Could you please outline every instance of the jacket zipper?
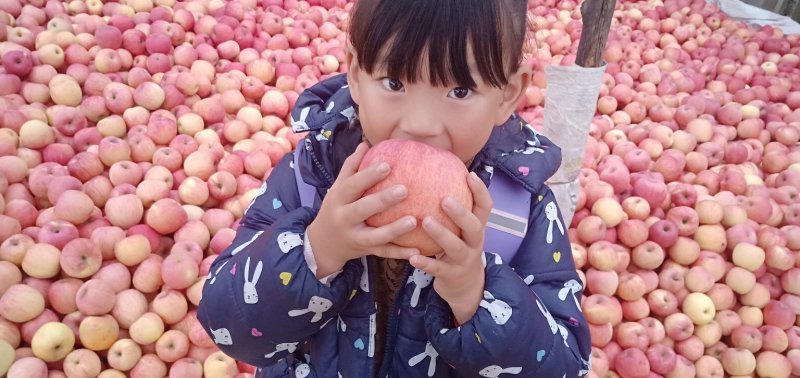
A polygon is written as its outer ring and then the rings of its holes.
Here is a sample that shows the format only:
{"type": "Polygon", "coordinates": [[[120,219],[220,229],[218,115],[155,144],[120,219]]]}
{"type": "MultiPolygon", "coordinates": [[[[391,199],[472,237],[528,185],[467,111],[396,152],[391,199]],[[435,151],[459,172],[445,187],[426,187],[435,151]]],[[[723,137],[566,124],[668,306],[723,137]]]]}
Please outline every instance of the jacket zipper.
{"type": "MultiPolygon", "coordinates": [[[[318,158],[311,142],[304,139],[304,147],[311,157],[315,167],[322,173],[324,177],[327,181],[327,187],[330,188],[335,180],[328,171],[323,164],[318,158]],[[307,147],[305,146],[306,142],[308,145],[307,147]]],[[[297,170],[300,167],[296,167],[297,170]]],[[[301,146],[297,146],[298,148],[301,146]]]]}
{"type": "Polygon", "coordinates": [[[381,369],[379,370],[378,378],[388,378],[388,370],[391,363],[390,357],[394,354],[395,341],[397,332],[397,313],[401,304],[401,299],[406,287],[408,279],[411,273],[410,264],[406,261],[405,273],[403,276],[402,285],[396,294],[392,310],[389,314],[389,317],[387,329],[387,335],[381,369]]]}

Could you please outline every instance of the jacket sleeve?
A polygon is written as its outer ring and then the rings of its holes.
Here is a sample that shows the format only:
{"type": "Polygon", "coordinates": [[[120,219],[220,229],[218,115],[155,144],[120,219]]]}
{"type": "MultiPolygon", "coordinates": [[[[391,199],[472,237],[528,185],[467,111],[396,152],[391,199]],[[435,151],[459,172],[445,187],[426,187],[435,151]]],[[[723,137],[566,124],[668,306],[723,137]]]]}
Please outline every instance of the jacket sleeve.
{"type": "Polygon", "coordinates": [[[292,155],[288,154],[275,168],[245,212],[232,244],[213,262],[203,289],[203,295],[198,307],[198,320],[220,349],[229,356],[255,366],[268,366],[297,350],[345,307],[352,291],[358,287],[363,266],[357,261],[348,263],[341,274],[327,286],[321,283],[307,265],[303,252],[304,233],[307,226],[316,216],[316,210],[300,206],[292,164],[292,155]]]}
{"type": "Polygon", "coordinates": [[[555,199],[551,191],[545,187],[546,194],[534,197],[528,232],[510,266],[506,265],[496,254],[484,253],[486,258],[484,300],[471,320],[457,328],[453,328],[452,313],[447,303],[435,294],[426,314],[426,330],[432,344],[442,358],[464,377],[495,376],[502,373],[547,377],[576,377],[588,374],[591,349],[589,330],[581,309],[582,287],[573,262],[567,230],[561,219],[555,199]]]}

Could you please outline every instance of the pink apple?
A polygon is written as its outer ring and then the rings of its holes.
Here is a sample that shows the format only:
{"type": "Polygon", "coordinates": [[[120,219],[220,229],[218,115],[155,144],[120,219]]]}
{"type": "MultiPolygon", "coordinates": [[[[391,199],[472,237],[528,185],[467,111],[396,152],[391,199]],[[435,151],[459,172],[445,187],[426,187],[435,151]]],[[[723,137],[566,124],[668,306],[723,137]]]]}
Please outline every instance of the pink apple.
{"type": "Polygon", "coordinates": [[[186,211],[174,200],[169,198],[165,198],[155,202],[147,211],[145,215],[145,222],[156,231],[163,235],[168,235],[178,230],[187,220],[187,216],[186,211]]]}
{"type": "Polygon", "coordinates": [[[12,50],[2,55],[2,65],[8,74],[15,75],[22,79],[29,75],[33,66],[33,61],[30,53],[22,50],[12,50]]]}
{"type": "Polygon", "coordinates": [[[103,257],[99,247],[97,246],[89,239],[79,238],[68,242],[64,247],[60,257],[60,266],[64,273],[71,277],[78,278],[85,278],[92,275],[99,270],[103,257]]]}
{"type": "Polygon", "coordinates": [[[637,348],[627,348],[614,357],[614,366],[620,376],[626,378],[647,377],[651,367],[645,352],[637,348]]]}
{"type": "Polygon", "coordinates": [[[669,220],[663,219],[651,224],[648,235],[650,240],[658,244],[663,248],[670,248],[677,240],[679,235],[678,228],[669,220]]]}
{"type": "Polygon", "coordinates": [[[113,309],[116,298],[116,294],[110,284],[105,281],[97,279],[90,279],[81,286],[76,295],[76,303],[78,310],[85,315],[93,316],[96,315],[103,315],[108,313],[113,309]]]}

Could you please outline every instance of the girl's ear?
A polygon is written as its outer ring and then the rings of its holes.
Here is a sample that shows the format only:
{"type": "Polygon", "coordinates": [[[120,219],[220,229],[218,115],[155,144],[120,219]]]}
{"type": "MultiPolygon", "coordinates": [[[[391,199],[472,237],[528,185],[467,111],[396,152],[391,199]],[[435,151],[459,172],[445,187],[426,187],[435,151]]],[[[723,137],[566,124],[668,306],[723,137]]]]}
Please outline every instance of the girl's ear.
{"type": "Polygon", "coordinates": [[[350,91],[351,97],[356,104],[359,104],[359,88],[358,73],[360,69],[356,55],[354,50],[352,46],[348,46],[346,60],[348,66],[347,71],[347,76],[348,86],[350,91]]]}
{"type": "Polygon", "coordinates": [[[532,69],[530,65],[522,64],[515,73],[510,76],[508,84],[503,89],[502,100],[498,108],[497,117],[495,121],[495,125],[501,125],[505,123],[517,107],[520,100],[529,85],[532,74],[532,69]]]}

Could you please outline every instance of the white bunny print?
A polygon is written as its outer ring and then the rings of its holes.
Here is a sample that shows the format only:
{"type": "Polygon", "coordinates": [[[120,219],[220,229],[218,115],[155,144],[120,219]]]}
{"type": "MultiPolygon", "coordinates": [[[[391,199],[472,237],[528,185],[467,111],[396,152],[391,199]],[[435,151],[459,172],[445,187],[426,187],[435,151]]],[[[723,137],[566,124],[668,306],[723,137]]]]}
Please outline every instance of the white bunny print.
{"type": "Polygon", "coordinates": [[[546,216],[549,221],[548,232],[547,231],[546,242],[551,245],[553,241],[553,224],[555,223],[558,227],[561,235],[564,235],[564,228],[559,218],[558,217],[557,208],[554,202],[550,201],[545,208],[545,212],[546,216]]]}
{"type": "Polygon", "coordinates": [[[252,280],[251,282],[249,274],[250,270],[250,261],[251,259],[248,255],[245,265],[245,280],[243,288],[244,298],[245,303],[250,304],[256,304],[259,299],[258,294],[256,288],[256,284],[260,277],[263,267],[263,262],[261,261],[258,262],[253,273],[252,280]]]}
{"type": "Polygon", "coordinates": [[[524,281],[526,285],[530,285],[534,280],[534,275],[531,274],[531,275],[526,276],[524,280],[522,281],[524,281]]]}
{"type": "Polygon", "coordinates": [[[412,357],[409,360],[409,366],[414,366],[423,361],[430,356],[430,360],[427,373],[428,373],[428,377],[432,377],[435,373],[436,369],[436,360],[438,353],[434,348],[430,342],[427,342],[425,348],[424,352],[412,357]]]}
{"type": "Polygon", "coordinates": [[[348,121],[353,121],[351,120],[355,119],[356,114],[355,113],[355,109],[351,106],[341,111],[340,114],[342,115],[348,119],[348,121]]]}
{"type": "Polygon", "coordinates": [[[211,281],[207,283],[210,285],[214,283],[216,281],[216,277],[229,260],[227,260],[221,264],[213,274],[213,276],[212,278],[212,273],[210,271],[206,278],[207,279],[209,279],[210,277],[211,281]]]}
{"type": "Polygon", "coordinates": [[[588,374],[591,370],[591,359],[588,361],[584,359],[581,356],[582,367],[578,374],[579,374],[580,378],[588,374]]]}
{"type": "Polygon", "coordinates": [[[512,314],[512,308],[504,301],[497,299],[488,291],[484,291],[484,299],[480,302],[479,306],[489,311],[496,324],[503,325],[509,320],[512,314]]]}
{"type": "Polygon", "coordinates": [[[364,292],[368,292],[370,291],[369,286],[368,265],[366,257],[361,257],[361,261],[363,268],[363,269],[360,281],[360,287],[364,292]]]}
{"type": "Polygon", "coordinates": [[[559,332],[560,332],[566,346],[569,347],[567,341],[568,333],[566,328],[556,322],[550,313],[543,305],[538,299],[537,304],[540,310],[543,314],[547,320],[550,327],[551,331],[554,335],[559,332]]]}
{"type": "Polygon", "coordinates": [[[575,294],[580,291],[582,288],[581,284],[577,281],[573,279],[568,281],[564,283],[564,287],[560,290],[558,295],[560,300],[565,301],[570,292],[578,309],[582,312],[581,306],[575,294]]]}
{"type": "Polygon", "coordinates": [[[236,255],[246,247],[250,244],[264,232],[263,230],[255,233],[252,238],[245,242],[241,244],[231,251],[231,255],[234,256],[236,255]]]}
{"type": "Polygon", "coordinates": [[[545,153],[544,149],[543,149],[532,143],[532,141],[527,141],[528,146],[526,148],[514,151],[521,153],[525,155],[530,155],[534,153],[535,152],[544,154],[545,153]]]}
{"type": "Polygon", "coordinates": [[[528,124],[525,124],[525,127],[532,132],[534,140],[528,140],[527,143],[529,144],[533,144],[537,146],[541,146],[541,142],[538,138],[539,135],[543,135],[535,129],[532,125],[528,124]]]}
{"type": "Polygon", "coordinates": [[[557,324],[558,329],[563,339],[564,344],[568,349],[569,347],[569,345],[567,341],[568,336],[568,332],[565,326],[561,325],[562,324],[557,324]]]}
{"type": "Polygon", "coordinates": [[[479,373],[480,376],[490,378],[498,378],[502,374],[510,374],[517,375],[522,371],[522,367],[515,367],[503,368],[497,365],[491,365],[481,370],[479,373]]]}
{"type": "Polygon", "coordinates": [[[251,207],[258,197],[259,197],[266,192],[268,186],[266,180],[261,186],[256,194],[250,202],[244,211],[243,214],[247,214],[247,213],[251,207]]]}
{"type": "Polygon", "coordinates": [[[283,253],[287,253],[296,247],[303,245],[303,239],[300,234],[292,232],[286,231],[278,235],[277,240],[280,248],[283,253]]]}
{"type": "Polygon", "coordinates": [[[306,107],[301,110],[300,119],[296,121],[292,115],[291,117],[291,125],[294,131],[299,132],[306,131],[310,129],[306,121],[311,109],[310,107],[306,107]]]}
{"type": "Polygon", "coordinates": [[[552,333],[555,334],[557,331],[558,333],[557,324],[550,313],[549,312],[542,304],[538,299],[537,301],[537,305],[542,313],[545,317],[547,320],[552,333]]]}
{"type": "Polygon", "coordinates": [[[233,343],[231,335],[228,329],[225,328],[215,329],[211,329],[214,339],[215,344],[222,345],[232,345],[233,343]]]}
{"type": "Polygon", "coordinates": [[[416,286],[412,294],[410,303],[412,307],[416,307],[418,303],[421,292],[422,289],[430,285],[433,279],[433,277],[427,273],[419,269],[415,269],[411,277],[410,276],[407,284],[414,282],[416,286]]]}
{"type": "Polygon", "coordinates": [[[298,378],[307,378],[311,371],[310,365],[304,363],[299,365],[298,365],[295,370],[295,377],[298,378]]]}
{"type": "Polygon", "coordinates": [[[276,350],[272,352],[265,355],[265,358],[271,358],[277,353],[282,351],[286,351],[290,353],[292,353],[296,350],[298,343],[299,342],[295,342],[291,343],[280,343],[276,345],[276,350]]]}
{"type": "Polygon", "coordinates": [[[494,264],[497,265],[501,265],[503,264],[502,257],[499,255],[495,253],[491,252],[485,252],[485,253],[481,255],[482,262],[484,269],[487,265],[487,262],[486,253],[490,253],[489,254],[494,256],[494,264]]]}
{"type": "Polygon", "coordinates": [[[332,301],[318,296],[312,296],[309,302],[308,308],[302,309],[290,310],[288,313],[289,316],[294,317],[303,315],[310,312],[315,313],[311,320],[311,323],[315,323],[321,320],[323,313],[332,307],[332,301]]]}

